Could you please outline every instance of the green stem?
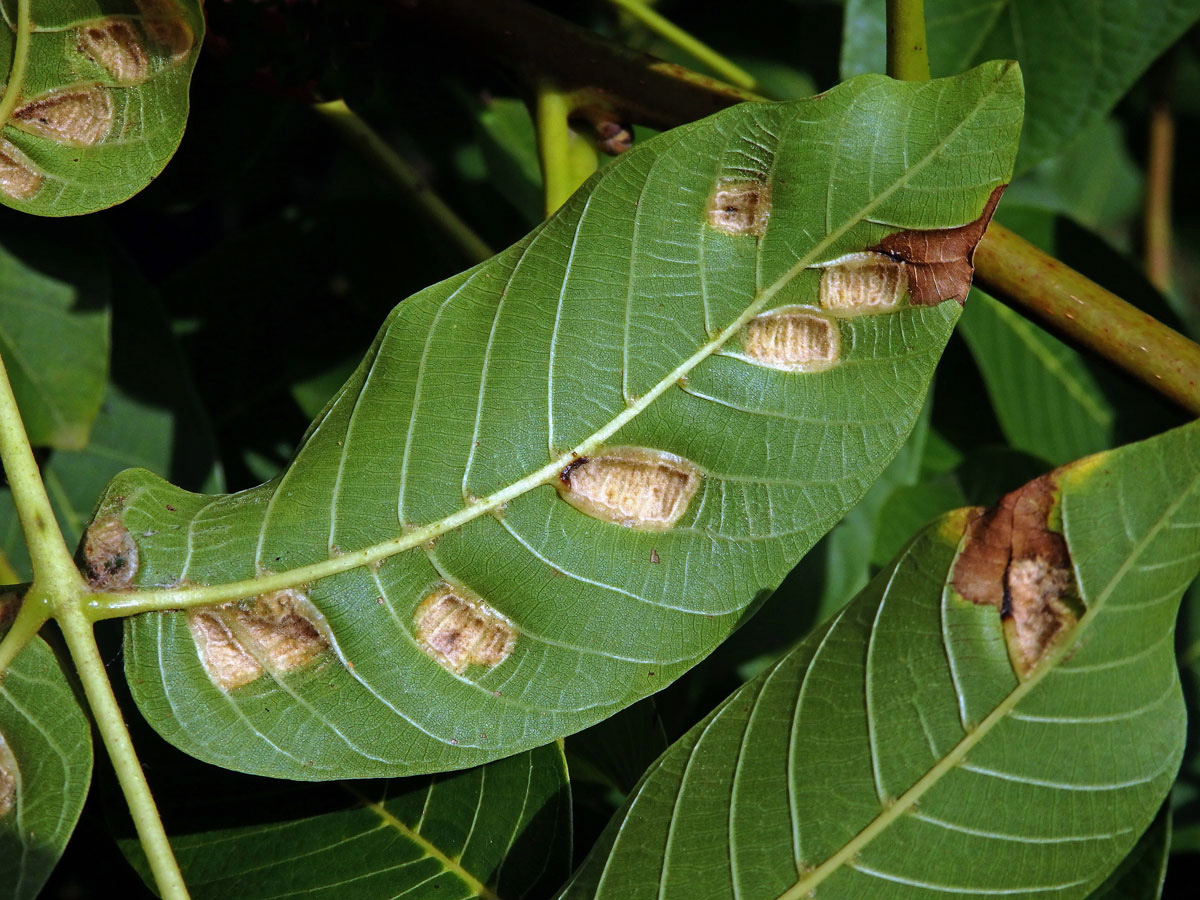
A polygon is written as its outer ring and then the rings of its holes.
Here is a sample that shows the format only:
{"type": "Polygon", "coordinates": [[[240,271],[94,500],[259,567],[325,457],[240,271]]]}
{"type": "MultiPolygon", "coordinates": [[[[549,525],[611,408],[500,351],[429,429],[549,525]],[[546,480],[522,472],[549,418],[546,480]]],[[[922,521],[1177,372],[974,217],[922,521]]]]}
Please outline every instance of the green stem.
{"type": "Polygon", "coordinates": [[[887,74],[896,79],[910,81],[926,81],[930,79],[930,70],[926,42],[925,20],[922,0],[887,0],[887,74]]]}
{"type": "Polygon", "coordinates": [[[1153,94],[1151,105],[1148,138],[1145,195],[1143,209],[1144,237],[1144,255],[1147,278],[1160,292],[1167,293],[1171,285],[1171,192],[1175,143],[1175,125],[1170,102],[1172,67],[1175,58],[1173,53],[1161,61],[1152,74],[1151,82],[1153,94]]]}
{"type": "Polygon", "coordinates": [[[58,612],[58,621],[104,744],[116,773],[161,897],[165,900],[188,900],[189,894],[174,855],[119,706],[113,691],[89,621],[77,607],[67,606],[58,612]]]}
{"type": "Polygon", "coordinates": [[[27,544],[33,571],[34,585],[31,594],[36,595],[41,590],[52,591],[55,602],[61,597],[76,596],[85,586],[60,531],[23,425],[2,358],[0,358],[0,456],[27,544]]]}
{"type": "Polygon", "coordinates": [[[543,84],[537,88],[536,103],[536,127],[538,146],[543,172],[546,216],[550,216],[568,199],[578,185],[573,183],[570,160],[570,136],[568,117],[572,110],[570,96],[551,85],[543,84]]]}
{"type": "Polygon", "coordinates": [[[19,583],[22,580],[6,555],[0,550],[0,586],[19,583]]]}
{"type": "Polygon", "coordinates": [[[660,130],[698,119],[738,102],[764,99],[754,93],[629,48],[566,21],[521,0],[405,0],[396,7],[407,17],[432,24],[436,28],[431,40],[450,35],[453,49],[446,52],[474,52],[495,60],[533,83],[549,79],[565,91],[590,90],[617,121],[643,124],[660,130]]]}
{"type": "Polygon", "coordinates": [[[392,182],[435,223],[445,236],[472,262],[481,262],[493,256],[493,251],[429,186],[403,158],[362,119],[341,100],[315,104],[314,108],[392,182]]]}
{"type": "Polygon", "coordinates": [[[15,35],[15,43],[8,81],[3,95],[0,99],[0,129],[7,123],[20,98],[28,58],[32,32],[31,13],[31,0],[18,0],[17,19],[15,35]]]}
{"type": "Polygon", "coordinates": [[[0,641],[0,681],[8,669],[24,647],[35,637],[50,616],[51,611],[50,604],[43,599],[36,600],[27,594],[21,604],[11,627],[0,641]]]}
{"type": "Polygon", "coordinates": [[[1194,414],[1200,415],[1200,346],[1090,280],[993,221],[977,249],[975,259],[978,286],[1025,313],[1033,315],[1065,335],[1108,359],[1194,414]]]}
{"type": "Polygon", "coordinates": [[[669,20],[650,7],[642,0],[609,0],[613,5],[622,9],[646,27],[707,66],[727,81],[743,89],[754,90],[756,86],[754,77],[718,52],[669,20]]]}

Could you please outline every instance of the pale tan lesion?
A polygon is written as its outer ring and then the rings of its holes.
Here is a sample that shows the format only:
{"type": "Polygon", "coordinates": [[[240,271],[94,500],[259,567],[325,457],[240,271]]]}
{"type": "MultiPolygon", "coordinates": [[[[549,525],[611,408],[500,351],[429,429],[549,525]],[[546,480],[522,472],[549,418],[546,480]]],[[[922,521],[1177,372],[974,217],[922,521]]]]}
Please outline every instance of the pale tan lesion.
{"type": "Polygon", "coordinates": [[[99,591],[112,591],[125,589],[132,584],[139,567],[139,552],[136,542],[118,515],[110,515],[93,521],[88,527],[82,545],[82,553],[85,573],[92,588],[99,591]]]}
{"type": "Polygon", "coordinates": [[[840,356],[840,336],[837,322],[806,307],[784,307],[761,315],[748,322],[743,341],[743,353],[747,359],[759,365],[785,371],[806,372],[823,371],[837,364],[840,356]]]}
{"type": "Polygon", "coordinates": [[[0,191],[17,200],[27,200],[35,196],[42,186],[43,177],[31,161],[8,140],[0,137],[0,191]]]}
{"type": "Polygon", "coordinates": [[[722,178],[717,183],[707,207],[707,219],[709,226],[724,233],[739,235],[746,234],[760,236],[764,233],[771,211],[771,201],[769,185],[765,180],[754,180],[722,178]]]}
{"type": "Polygon", "coordinates": [[[0,732],[0,821],[16,806],[18,784],[18,769],[15,757],[5,739],[4,735],[0,732]]]}
{"type": "Polygon", "coordinates": [[[50,92],[23,104],[14,110],[12,124],[24,131],[64,144],[78,146],[91,146],[103,140],[111,131],[114,119],[113,102],[109,91],[98,85],[86,85],[50,92]]]}
{"type": "Polygon", "coordinates": [[[1006,575],[1011,615],[1003,622],[1013,661],[1021,673],[1026,674],[1036,666],[1063,633],[1070,631],[1077,623],[1077,618],[1067,600],[1075,592],[1074,572],[1067,566],[1041,556],[1011,561],[1006,575]]]}
{"type": "Polygon", "coordinates": [[[698,469],[690,461],[666,452],[637,447],[610,448],[591,457],[581,457],[561,471],[557,486],[562,496],[577,509],[593,517],[638,529],[663,530],[671,528],[685,512],[700,483],[701,477],[698,469]]]}
{"type": "Polygon", "coordinates": [[[513,624],[479,597],[462,587],[442,583],[421,601],[414,614],[415,635],[420,646],[444,667],[459,675],[471,666],[493,668],[509,657],[516,643],[517,632],[513,624]]]}
{"type": "Polygon", "coordinates": [[[322,619],[305,594],[297,589],[289,588],[258,596],[248,603],[239,601],[191,610],[187,613],[188,624],[202,663],[210,678],[222,689],[229,691],[253,682],[268,671],[274,674],[287,674],[313,663],[329,646],[322,619]]]}
{"type": "Polygon", "coordinates": [[[116,17],[93,21],[79,26],[76,31],[78,52],[108,71],[118,85],[132,85],[145,81],[150,74],[150,59],[143,37],[136,25],[129,19],[116,17]]]}
{"type": "Polygon", "coordinates": [[[822,308],[841,315],[882,313],[897,307],[908,293],[908,273],[906,264],[880,253],[863,252],[850,254],[823,266],[819,291],[820,304],[822,308]]]}

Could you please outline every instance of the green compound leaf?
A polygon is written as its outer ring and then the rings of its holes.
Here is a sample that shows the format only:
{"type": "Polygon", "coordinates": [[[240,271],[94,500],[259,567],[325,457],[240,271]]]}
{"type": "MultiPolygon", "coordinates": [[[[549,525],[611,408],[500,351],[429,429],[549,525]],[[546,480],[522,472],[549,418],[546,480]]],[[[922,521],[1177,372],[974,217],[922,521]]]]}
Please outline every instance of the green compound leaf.
{"type": "Polygon", "coordinates": [[[92,764],[91,730],[89,722],[76,699],[51,649],[38,637],[25,647],[0,682],[0,895],[13,900],[31,900],[36,897],[63,852],[82,809],[90,783],[92,764]]]}
{"type": "MultiPolygon", "coordinates": [[[[323,785],[237,780],[238,796],[188,791],[186,811],[193,821],[215,811],[253,807],[256,817],[269,816],[269,821],[229,828],[205,828],[170,840],[193,900],[268,900],[286,893],[318,900],[390,900],[401,896],[415,900],[515,900],[547,896],[569,876],[571,851],[571,796],[562,749],[556,743],[462,772],[412,779],[323,785]]],[[[121,843],[149,885],[154,883],[135,839],[121,843]]]]}
{"type": "Polygon", "coordinates": [[[818,538],[854,504],[906,439],[958,312],[954,274],[867,250],[882,243],[910,256],[927,237],[929,249],[962,254],[1008,174],[1020,124],[1021,86],[1017,67],[995,62],[954,79],[912,85],[868,75],[811,100],[742,106],[651,140],[607,166],[544,227],[479,267],[415,295],[395,309],[362,364],[313,424],[287,471],[263,487],[228,496],[190,495],[141,470],[124,474],[109,487],[88,534],[85,559],[99,587],[141,589],[128,600],[190,610],[134,617],[127,632],[127,673],[137,705],[163,736],[193,756],[246,772],[312,779],[428,772],[479,764],[581,729],[663,687],[721,643],[818,538]]]}
{"type": "Polygon", "coordinates": [[[32,222],[26,219],[0,226],[0,347],[30,442],[33,446],[77,451],[87,444],[92,425],[100,411],[109,367],[110,283],[107,261],[95,231],[82,223],[32,222]]]}
{"type": "Polygon", "coordinates": [[[6,82],[0,104],[0,202],[22,211],[49,216],[80,215],[120,203],[145,187],[163,168],[181,141],[188,110],[188,88],[205,26],[197,0],[5,0],[0,3],[0,75],[6,82]]]}
{"type": "MultiPolygon", "coordinates": [[[[1200,0],[1118,0],[1103,3],[1087,0],[926,0],[924,7],[932,74],[948,76],[986,59],[1013,58],[1021,64],[1027,83],[1027,114],[1017,169],[1022,172],[1042,159],[1058,154],[1065,145],[1102,120],[1147,68],[1200,17],[1200,0]]],[[[886,41],[884,0],[847,0],[841,67],[843,77],[884,70],[886,41]]]]}
{"type": "Polygon", "coordinates": [[[1180,597],[1200,567],[1200,423],[1073,464],[1029,485],[991,516],[972,518],[970,509],[950,513],[924,530],[846,609],[772,668],[736,692],[659,759],[628,799],[563,895],[568,898],[789,898],[925,898],[943,896],[1086,897],[1117,867],[1158,812],[1179,765],[1185,737],[1185,715],[1171,639],[1180,597]],[[1012,543],[991,545],[994,579],[980,578],[978,536],[1008,521],[1012,543]],[[1008,615],[964,599],[957,587],[1003,591],[1008,615]],[[1064,544],[1069,556],[1054,562],[1048,546],[1064,544]]]}

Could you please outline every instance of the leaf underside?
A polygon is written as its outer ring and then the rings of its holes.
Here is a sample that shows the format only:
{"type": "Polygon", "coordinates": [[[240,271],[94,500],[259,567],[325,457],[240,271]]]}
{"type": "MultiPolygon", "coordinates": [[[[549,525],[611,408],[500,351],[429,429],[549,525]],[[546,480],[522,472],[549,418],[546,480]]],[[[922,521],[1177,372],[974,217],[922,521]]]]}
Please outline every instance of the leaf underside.
{"type": "Polygon", "coordinates": [[[1200,566],[1200,426],[1194,425],[1060,469],[1061,520],[1084,612],[1025,680],[1015,676],[998,610],[969,603],[950,586],[968,517],[963,509],[930,524],[843,612],[759,677],[737,691],[651,766],[564,893],[565,898],[804,898],[926,898],[952,896],[1087,897],[1127,855],[1163,802],[1180,762],[1185,738],[1185,714],[1171,638],[1180,597],[1200,566]]]}
{"type": "MultiPolygon", "coordinates": [[[[0,203],[28,213],[48,216],[81,215],[122,202],[145,187],[160,173],[179,145],[188,113],[188,91],[205,25],[197,0],[59,0],[53,3],[34,3],[32,29],[22,79],[4,89],[20,92],[8,120],[0,124],[0,203]]],[[[0,78],[10,82],[18,54],[16,0],[0,1],[0,78]]]]}
{"type": "MultiPolygon", "coordinates": [[[[216,812],[227,817],[231,808],[267,822],[226,828],[205,827],[170,839],[193,900],[266,900],[287,892],[314,899],[390,900],[397,897],[448,900],[543,897],[562,884],[569,874],[571,850],[571,797],[562,749],[552,744],[463,772],[409,779],[322,785],[255,781],[232,775],[231,791],[203,792],[186,791],[184,810],[194,822],[216,812]]],[[[150,886],[154,882],[136,840],[128,839],[121,844],[150,886]]]]}
{"type": "MultiPolygon", "coordinates": [[[[954,79],[912,85],[868,75],[807,101],[742,106],[646,142],[597,175],[550,221],[498,257],[407,299],[392,313],[361,366],[315,421],[287,471],[265,486],[225,497],[187,494],[141,470],[118,476],[102,500],[87,553],[103,584],[164,589],[234,584],[221,598],[249,597],[287,586],[246,609],[138,615],[127,626],[127,675],[141,712],[170,742],[207,761],[253,773],[312,779],[437,771],[478,764],[576,731],[663,687],[718,645],[810,546],[854,504],[905,440],[960,307],[953,302],[917,307],[897,293],[895,305],[864,309],[825,297],[830,262],[866,251],[900,230],[952,229],[977,220],[994,190],[1008,179],[1022,112],[1019,71],[995,62],[954,79]],[[585,497],[624,472],[616,518],[585,497]],[[217,657],[239,661],[231,678],[210,677],[217,657]]],[[[872,254],[891,274],[908,263],[872,254]]]]}
{"type": "Polygon", "coordinates": [[[48,645],[38,637],[23,649],[0,684],[0,895],[13,900],[31,900],[36,897],[62,854],[84,804],[91,778],[92,756],[90,724],[48,645]]]}

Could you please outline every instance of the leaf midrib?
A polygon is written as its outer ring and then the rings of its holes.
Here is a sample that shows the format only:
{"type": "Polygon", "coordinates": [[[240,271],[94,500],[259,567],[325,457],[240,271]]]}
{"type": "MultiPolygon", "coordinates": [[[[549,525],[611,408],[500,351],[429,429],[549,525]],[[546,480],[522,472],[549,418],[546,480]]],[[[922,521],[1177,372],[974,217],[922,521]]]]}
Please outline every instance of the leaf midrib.
{"type": "Polygon", "coordinates": [[[940,782],[941,778],[954,767],[1031,691],[1070,654],[1074,652],[1098,613],[1103,610],[1112,592],[1144,550],[1200,485],[1199,473],[1134,547],[1072,631],[1070,640],[1063,641],[1042,660],[1041,664],[945,756],[896,800],[834,854],[779,896],[776,900],[799,900],[808,896],[822,882],[837,871],[903,814],[913,807],[923,794],[940,782]]]}
{"type": "Polygon", "coordinates": [[[124,616],[148,611],[177,609],[240,599],[300,585],[374,563],[421,545],[501,507],[538,486],[552,482],[572,459],[593,454],[597,447],[631,421],[699,364],[715,353],[786,286],[819,258],[822,252],[853,227],[866,219],[875,208],[908,184],[915,175],[940,158],[941,152],[999,90],[1009,70],[1000,70],[989,87],[963,117],[924,157],[904,170],[904,174],[829,233],[753,299],[742,314],[670,372],[650,390],[590,436],[539,469],[500,490],[426,526],[411,529],[396,538],[310,564],[275,573],[216,585],[140,590],[130,594],[93,594],[89,609],[94,618],[124,616]]]}

